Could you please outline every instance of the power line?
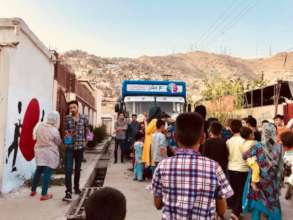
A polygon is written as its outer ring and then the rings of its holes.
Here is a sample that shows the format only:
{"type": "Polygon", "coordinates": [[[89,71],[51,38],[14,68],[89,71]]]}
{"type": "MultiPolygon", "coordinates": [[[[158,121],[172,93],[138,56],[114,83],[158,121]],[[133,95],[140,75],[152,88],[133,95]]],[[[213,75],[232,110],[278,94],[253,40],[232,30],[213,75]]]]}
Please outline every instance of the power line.
{"type": "Polygon", "coordinates": [[[229,5],[229,7],[224,10],[221,14],[215,21],[216,22],[213,22],[203,34],[199,37],[197,45],[199,46],[200,44],[210,33],[216,27],[229,16],[231,10],[234,9],[235,6],[237,2],[236,0],[233,0],[231,5],[229,5]]]}
{"type": "Polygon", "coordinates": [[[218,35],[214,36],[211,40],[207,41],[207,43],[210,42],[216,42],[219,38],[220,37],[226,33],[241,20],[241,18],[245,16],[250,10],[256,6],[257,2],[256,0],[254,3],[250,4],[243,8],[242,9],[239,14],[234,17],[229,23],[226,23],[226,24],[220,31],[218,35]]]}
{"type": "Polygon", "coordinates": [[[222,26],[224,26],[232,19],[233,19],[235,13],[233,12],[237,12],[239,8],[241,9],[244,2],[244,5],[246,5],[245,2],[240,0],[241,1],[234,1],[232,5],[229,8],[229,9],[224,12],[224,16],[220,17],[215,23],[215,25],[211,29],[199,43],[203,45],[204,45],[205,40],[206,41],[212,36],[218,32],[218,30],[222,28],[222,26]]]}

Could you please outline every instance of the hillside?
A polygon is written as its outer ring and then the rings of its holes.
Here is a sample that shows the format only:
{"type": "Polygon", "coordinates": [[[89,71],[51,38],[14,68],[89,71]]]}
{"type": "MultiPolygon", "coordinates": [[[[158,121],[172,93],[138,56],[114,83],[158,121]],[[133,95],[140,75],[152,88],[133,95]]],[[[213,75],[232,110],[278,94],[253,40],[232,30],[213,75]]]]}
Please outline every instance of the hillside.
{"type": "Polygon", "coordinates": [[[195,52],[175,54],[166,56],[143,56],[136,59],[128,58],[104,58],[95,56],[79,50],[65,52],[61,57],[64,63],[68,64],[78,77],[90,79],[93,85],[102,90],[105,98],[113,99],[119,96],[121,81],[125,79],[162,79],[183,80],[187,82],[189,95],[199,97],[202,89],[204,80],[218,79],[239,79],[245,82],[261,78],[263,73],[265,79],[269,81],[273,81],[277,79],[287,79],[293,75],[293,52],[289,53],[280,53],[268,58],[254,59],[244,59],[223,55],[197,51],[195,52]]]}

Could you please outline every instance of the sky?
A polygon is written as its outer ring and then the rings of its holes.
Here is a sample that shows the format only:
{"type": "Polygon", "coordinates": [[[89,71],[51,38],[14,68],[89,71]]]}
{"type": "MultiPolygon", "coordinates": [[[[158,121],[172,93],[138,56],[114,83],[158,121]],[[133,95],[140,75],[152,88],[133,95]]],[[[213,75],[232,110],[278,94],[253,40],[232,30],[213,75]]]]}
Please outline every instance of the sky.
{"type": "Polygon", "coordinates": [[[153,56],[187,52],[198,50],[226,54],[245,58],[266,57],[279,52],[293,50],[293,0],[160,0],[22,0],[0,0],[0,17],[19,17],[23,19],[43,43],[51,49],[56,49],[61,52],[76,49],[80,49],[99,56],[110,57],[137,57],[145,55],[153,56]]]}

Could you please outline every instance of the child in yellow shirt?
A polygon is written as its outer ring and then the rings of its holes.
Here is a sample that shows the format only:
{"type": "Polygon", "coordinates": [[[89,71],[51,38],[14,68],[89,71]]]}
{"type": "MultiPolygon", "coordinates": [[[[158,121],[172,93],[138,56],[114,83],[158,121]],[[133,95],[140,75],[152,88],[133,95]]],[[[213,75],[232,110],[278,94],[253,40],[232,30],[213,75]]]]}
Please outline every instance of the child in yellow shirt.
{"type": "MultiPolygon", "coordinates": [[[[245,141],[241,147],[241,152],[244,153],[251,149],[256,143],[255,139],[254,141],[254,136],[253,132],[250,128],[246,127],[242,127],[240,131],[240,134],[243,139],[245,139],[245,141]]],[[[252,171],[252,180],[251,187],[254,189],[252,190],[258,191],[257,183],[260,181],[260,169],[258,163],[257,165],[256,157],[251,157],[246,160],[246,161],[248,165],[252,171]]]]}

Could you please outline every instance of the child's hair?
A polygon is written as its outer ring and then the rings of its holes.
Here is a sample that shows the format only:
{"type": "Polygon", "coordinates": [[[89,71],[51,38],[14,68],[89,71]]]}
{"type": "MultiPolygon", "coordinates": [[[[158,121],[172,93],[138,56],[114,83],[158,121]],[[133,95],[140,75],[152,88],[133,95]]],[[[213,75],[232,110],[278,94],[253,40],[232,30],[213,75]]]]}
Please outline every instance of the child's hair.
{"type": "Polygon", "coordinates": [[[252,129],[251,129],[248,127],[242,127],[240,130],[240,134],[242,138],[246,140],[249,139],[249,138],[253,132],[252,129]]]}
{"type": "Polygon", "coordinates": [[[293,132],[291,131],[287,131],[283,133],[280,136],[280,138],[282,142],[285,147],[293,147],[293,132]]]}
{"type": "Polygon", "coordinates": [[[250,116],[249,116],[246,121],[246,123],[255,128],[257,127],[257,121],[254,117],[250,116]]]}
{"type": "Polygon", "coordinates": [[[156,123],[156,128],[159,129],[163,126],[165,126],[165,122],[163,120],[159,119],[158,119],[156,123]]]}
{"type": "Polygon", "coordinates": [[[138,141],[142,139],[143,137],[144,139],[144,134],[140,132],[139,131],[136,135],[135,140],[138,141]]]}
{"type": "Polygon", "coordinates": [[[87,220],[124,220],[126,216],[126,199],[124,195],[119,191],[113,188],[109,187],[105,187],[93,193],[87,200],[85,205],[86,219],[87,220]]]}
{"type": "Polygon", "coordinates": [[[203,129],[204,123],[203,117],[200,114],[196,113],[183,113],[178,116],[176,120],[176,135],[178,142],[182,144],[187,147],[191,147],[196,144],[199,140],[203,132],[204,128],[203,129]]]}
{"type": "Polygon", "coordinates": [[[207,111],[205,106],[203,105],[199,105],[195,107],[195,112],[201,115],[205,121],[205,118],[206,120],[207,111]]]}
{"type": "Polygon", "coordinates": [[[209,129],[209,130],[212,134],[217,136],[221,134],[223,128],[221,124],[220,123],[215,121],[214,123],[213,121],[209,129]]]}
{"type": "Polygon", "coordinates": [[[242,126],[242,125],[241,121],[237,119],[233,119],[231,122],[231,129],[233,133],[234,134],[239,133],[242,126]]]}

